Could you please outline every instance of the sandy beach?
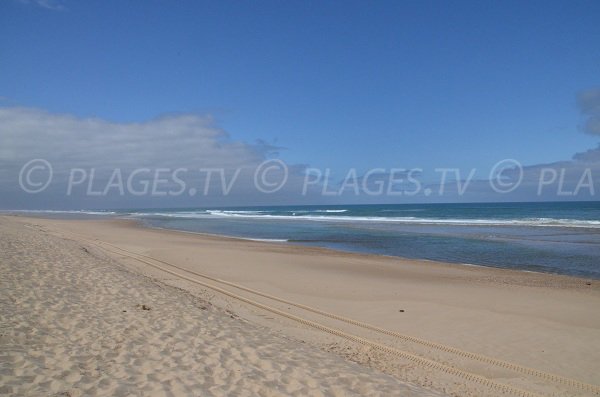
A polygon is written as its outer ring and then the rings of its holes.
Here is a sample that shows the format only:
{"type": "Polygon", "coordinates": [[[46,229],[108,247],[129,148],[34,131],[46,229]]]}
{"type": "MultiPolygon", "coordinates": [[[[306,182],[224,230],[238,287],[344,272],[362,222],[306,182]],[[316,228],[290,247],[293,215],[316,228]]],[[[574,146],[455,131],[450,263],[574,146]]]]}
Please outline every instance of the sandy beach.
{"type": "Polygon", "coordinates": [[[0,344],[0,395],[372,395],[430,396],[439,395],[468,396],[522,395],[580,396],[600,394],[600,282],[563,276],[339,252],[323,249],[145,228],[129,220],[63,220],[2,216],[0,220],[0,265],[2,269],[0,344]]]}

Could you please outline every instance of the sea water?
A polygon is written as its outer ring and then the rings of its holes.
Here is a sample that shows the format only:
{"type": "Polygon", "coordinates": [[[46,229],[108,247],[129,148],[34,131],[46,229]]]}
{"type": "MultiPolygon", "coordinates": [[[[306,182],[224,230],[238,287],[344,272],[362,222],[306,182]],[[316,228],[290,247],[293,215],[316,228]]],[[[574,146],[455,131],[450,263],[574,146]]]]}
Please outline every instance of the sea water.
{"type": "Polygon", "coordinates": [[[135,210],[127,212],[126,216],[138,218],[151,226],[240,237],[245,238],[326,247],[340,250],[451,262],[574,275],[600,279],[600,202],[561,202],[557,203],[506,203],[450,204],[302,206],[204,209],[135,210]]]}
{"type": "MultiPolygon", "coordinates": [[[[139,219],[148,226],[224,235],[259,240],[324,247],[347,251],[434,260],[448,262],[573,275],[600,279],[600,202],[546,202],[538,203],[419,204],[373,205],[298,206],[215,208],[201,208],[106,211],[74,211],[75,215],[115,216],[139,219]]],[[[52,214],[61,217],[71,212],[67,211],[52,214]]]]}

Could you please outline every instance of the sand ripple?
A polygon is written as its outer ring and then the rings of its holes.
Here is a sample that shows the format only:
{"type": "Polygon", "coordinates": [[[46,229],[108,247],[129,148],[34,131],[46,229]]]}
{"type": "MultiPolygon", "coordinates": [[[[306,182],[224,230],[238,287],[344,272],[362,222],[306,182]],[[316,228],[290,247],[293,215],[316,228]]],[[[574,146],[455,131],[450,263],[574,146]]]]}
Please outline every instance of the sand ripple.
{"type": "Polygon", "coordinates": [[[283,337],[270,330],[235,317],[190,294],[128,271],[115,263],[70,241],[60,239],[13,221],[2,218],[0,225],[0,395],[59,395],[162,396],[197,395],[276,396],[283,395],[316,396],[383,395],[421,396],[435,394],[350,362],[312,347],[283,337]]]}

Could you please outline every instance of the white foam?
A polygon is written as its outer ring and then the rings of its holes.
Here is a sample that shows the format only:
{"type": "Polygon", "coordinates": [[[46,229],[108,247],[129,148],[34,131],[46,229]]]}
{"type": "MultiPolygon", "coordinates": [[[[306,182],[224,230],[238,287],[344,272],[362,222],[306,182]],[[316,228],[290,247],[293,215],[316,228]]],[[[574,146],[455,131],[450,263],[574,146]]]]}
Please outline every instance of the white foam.
{"type": "Polygon", "coordinates": [[[279,220],[297,220],[331,222],[356,222],[389,223],[425,225],[448,225],[471,226],[518,226],[543,227],[590,228],[596,229],[600,227],[600,220],[589,220],[546,218],[487,219],[445,218],[422,218],[409,216],[405,217],[352,216],[340,215],[325,215],[328,213],[343,213],[349,210],[337,210],[289,211],[292,215],[271,214],[267,211],[233,210],[209,210],[170,212],[133,213],[129,216],[138,217],[157,216],[175,218],[197,219],[215,217],[226,217],[279,220]],[[314,215],[319,212],[324,215],[314,215]]]}
{"type": "Polygon", "coordinates": [[[289,242],[289,240],[287,239],[279,239],[259,238],[253,238],[241,237],[237,236],[234,238],[237,238],[251,241],[264,242],[289,242]]]}
{"type": "Polygon", "coordinates": [[[273,215],[264,213],[260,214],[251,214],[232,211],[227,212],[219,211],[210,211],[210,215],[228,217],[236,217],[260,219],[261,218],[283,220],[336,221],[334,222],[380,222],[385,223],[389,222],[411,224],[438,225],[459,225],[468,226],[472,225],[489,226],[523,226],[546,227],[568,227],[591,228],[600,228],[600,220],[587,220],[543,218],[501,219],[457,219],[402,217],[371,217],[349,216],[307,215],[273,215]]]}

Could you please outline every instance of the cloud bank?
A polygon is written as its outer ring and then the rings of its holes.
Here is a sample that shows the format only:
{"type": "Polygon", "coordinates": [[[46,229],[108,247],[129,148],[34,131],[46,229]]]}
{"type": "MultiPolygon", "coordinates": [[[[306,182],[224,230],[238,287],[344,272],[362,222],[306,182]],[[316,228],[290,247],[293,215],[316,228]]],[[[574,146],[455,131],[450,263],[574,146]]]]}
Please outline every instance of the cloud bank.
{"type": "MultiPolygon", "coordinates": [[[[233,205],[256,201],[252,196],[262,192],[250,191],[254,180],[251,172],[281,149],[260,140],[253,144],[234,140],[224,131],[217,126],[211,117],[192,114],[170,115],[139,123],[118,123],[96,118],[82,118],[67,114],[55,114],[39,109],[16,107],[0,108],[0,193],[0,207],[11,208],[26,206],[45,207],[66,204],[77,207],[77,200],[83,201],[85,207],[113,206],[220,205],[233,205]],[[69,178],[79,180],[85,173],[88,181],[93,168],[96,186],[103,186],[111,182],[119,182],[140,169],[148,169],[138,175],[150,178],[156,169],[166,175],[177,169],[187,169],[177,174],[188,185],[200,191],[202,200],[189,197],[169,200],[143,197],[123,198],[120,189],[112,189],[105,198],[86,198],[86,184],[77,185],[71,192],[81,193],[79,197],[64,197],[69,178]],[[19,185],[22,166],[33,159],[43,159],[52,165],[53,179],[46,193],[38,195],[25,195],[19,185]],[[119,170],[119,175],[112,175],[115,169],[119,170]],[[81,170],[73,174],[73,169],[81,170]]],[[[281,177],[272,166],[261,181],[268,186],[281,177]]],[[[288,166],[289,180],[293,182],[302,176],[303,166],[288,166]]],[[[165,188],[176,185],[172,179],[161,182],[165,188]]],[[[270,195],[269,200],[278,199],[270,195]]]]}
{"type": "Polygon", "coordinates": [[[162,117],[142,123],[115,123],[95,118],[79,118],[69,115],[56,115],[42,110],[27,108],[0,108],[0,124],[2,143],[0,147],[0,169],[9,171],[32,158],[43,158],[54,164],[60,172],[72,167],[120,167],[127,169],[142,167],[219,167],[232,168],[259,163],[274,148],[264,143],[253,145],[231,140],[227,134],[216,126],[210,117],[188,114],[162,117]]]}
{"type": "MultiPolygon", "coordinates": [[[[491,170],[459,169],[383,168],[336,170],[311,168],[302,164],[292,165],[274,157],[281,149],[260,140],[250,143],[232,139],[210,116],[194,114],[172,114],[141,122],[114,122],[98,118],[85,118],[67,114],[55,114],[40,109],[20,107],[0,107],[0,209],[103,209],[316,204],[510,201],[566,200],[595,200],[600,192],[600,146],[574,155],[571,159],[552,163],[516,166],[510,161],[493,176],[491,170]]],[[[586,118],[586,132],[596,135],[600,90],[588,90],[578,96],[579,107],[586,118]]]]}

